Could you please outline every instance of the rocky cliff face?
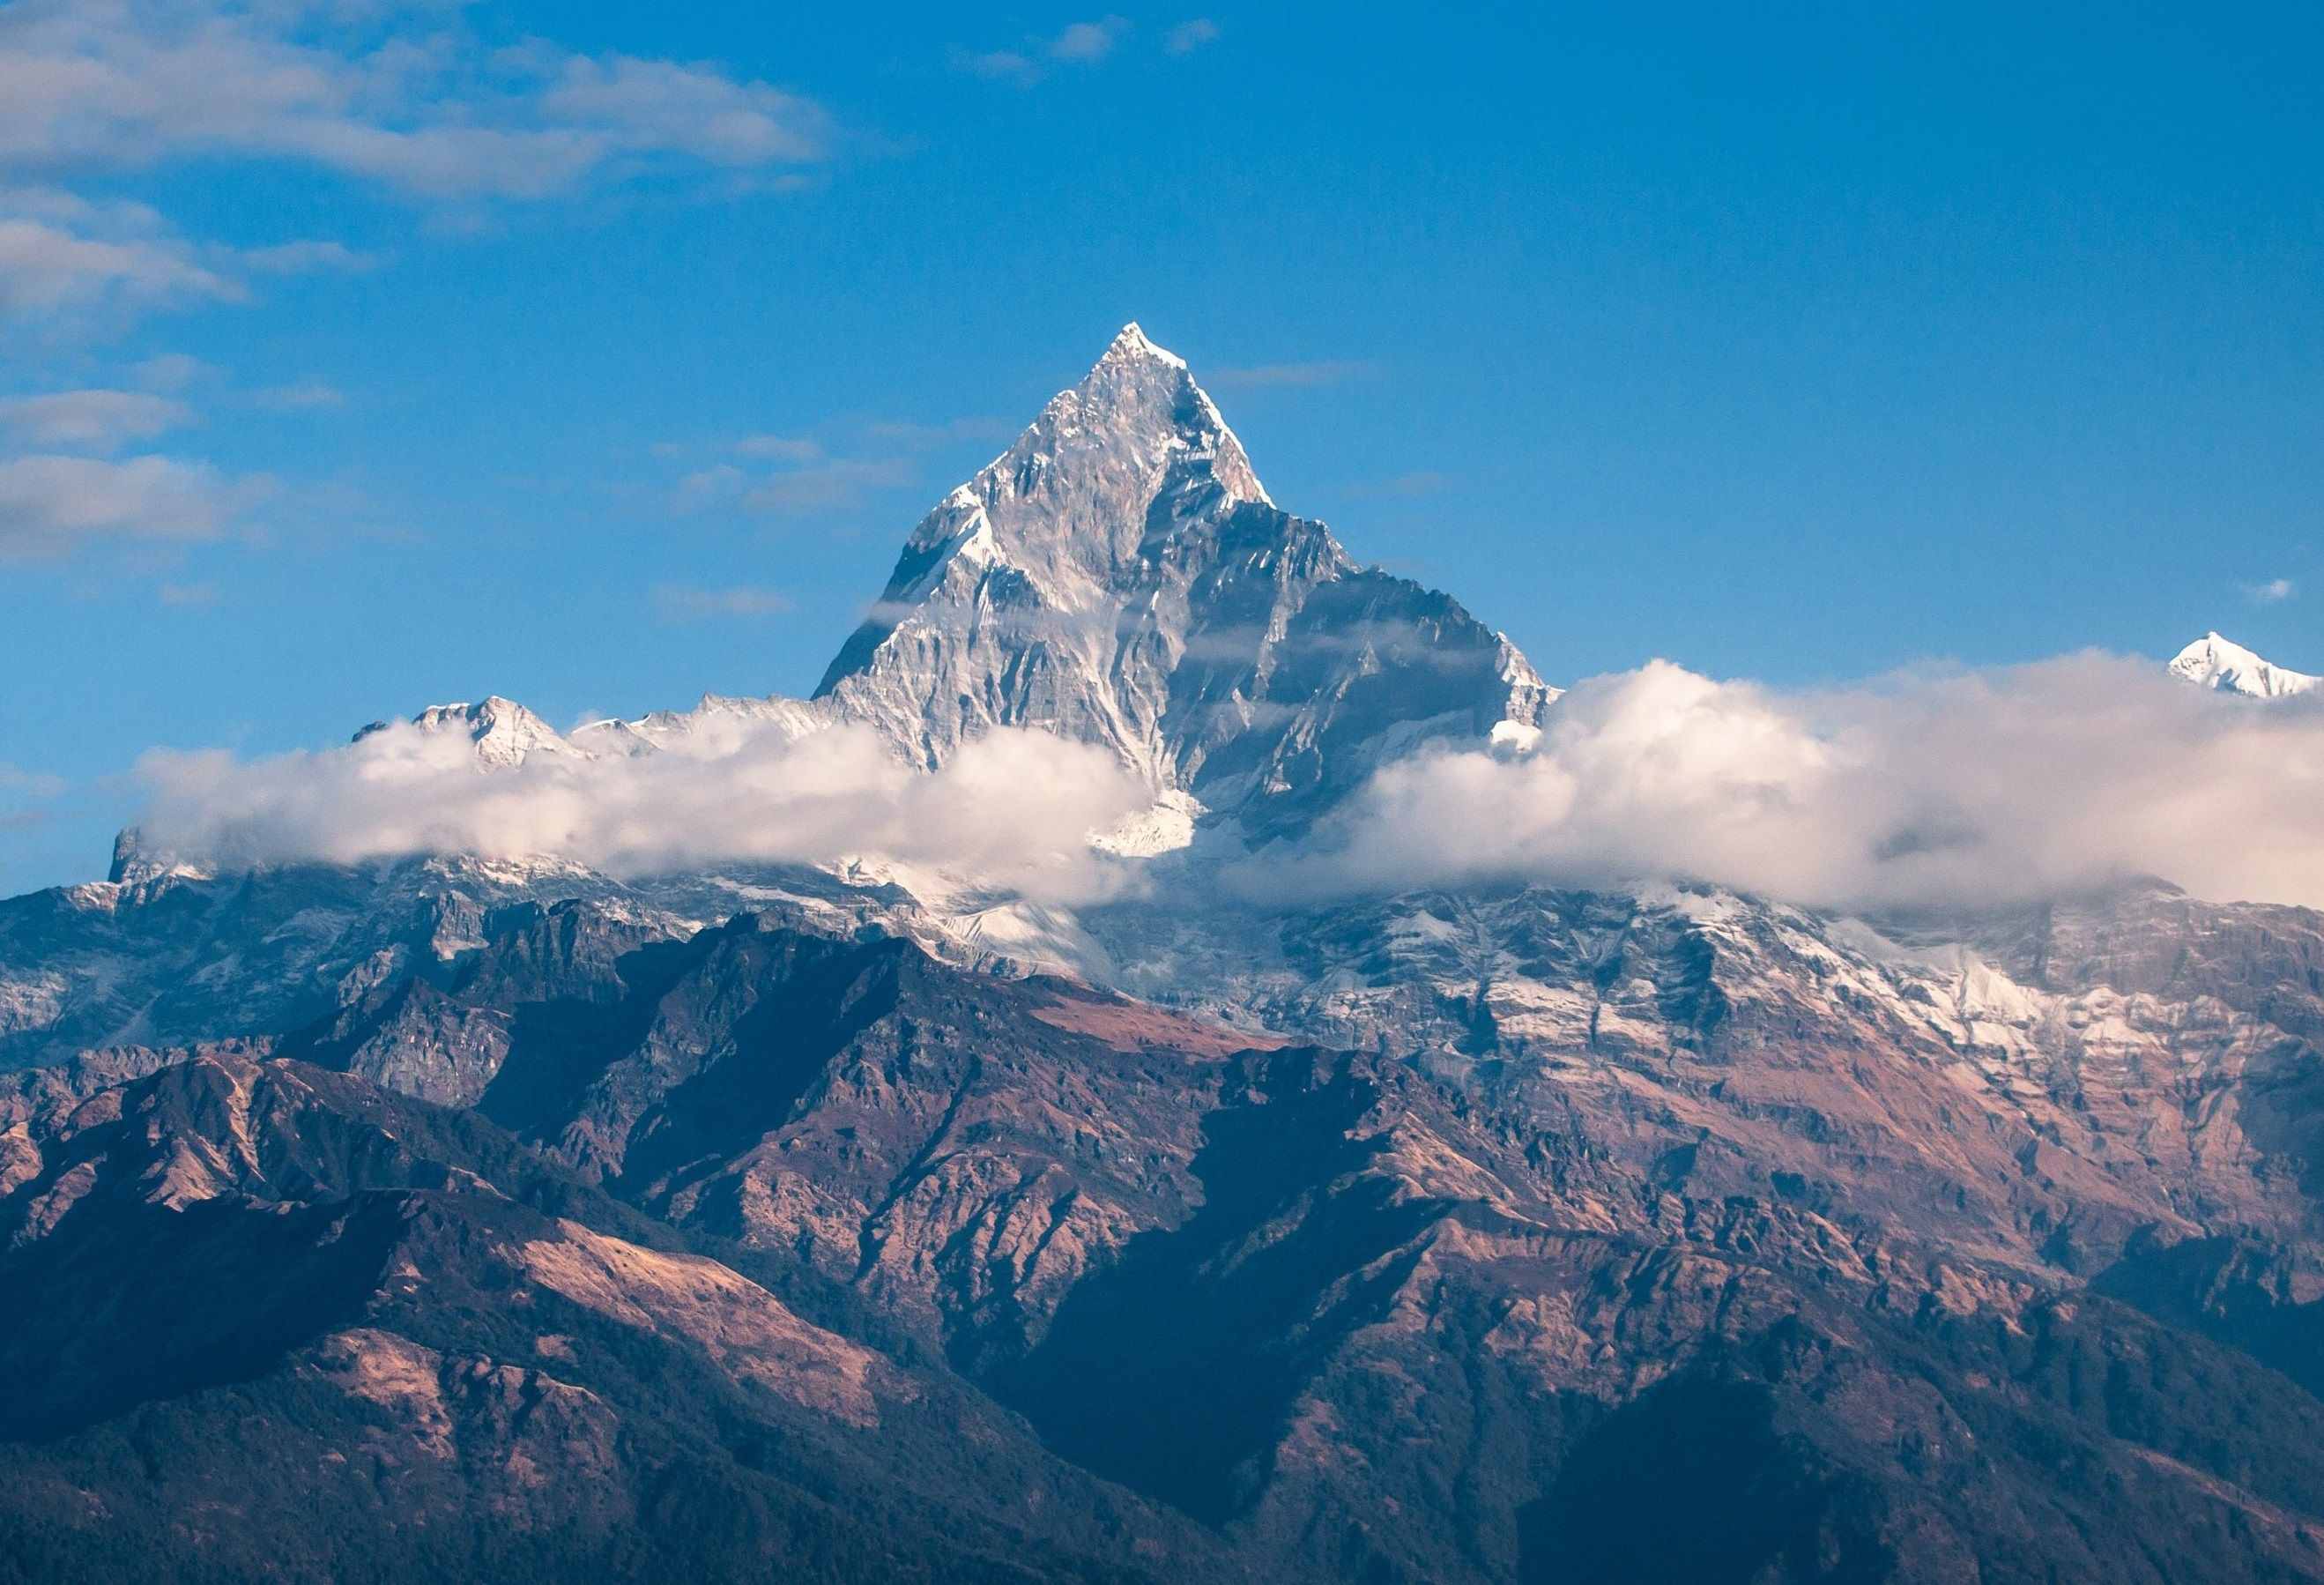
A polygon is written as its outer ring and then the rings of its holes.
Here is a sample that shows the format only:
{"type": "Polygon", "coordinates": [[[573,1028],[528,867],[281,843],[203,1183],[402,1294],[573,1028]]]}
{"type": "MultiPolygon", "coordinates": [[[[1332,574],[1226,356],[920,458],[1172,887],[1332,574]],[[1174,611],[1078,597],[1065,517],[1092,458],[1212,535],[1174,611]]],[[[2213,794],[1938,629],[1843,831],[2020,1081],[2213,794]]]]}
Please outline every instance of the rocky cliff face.
{"type": "MultiPolygon", "coordinates": [[[[1379,765],[1433,739],[1521,747],[1556,695],[1452,599],[1355,564],[1323,525],[1280,512],[1185,366],[1131,329],[1007,451],[915,528],[883,597],[810,699],[726,700],[560,733],[506,699],[425,711],[415,728],[466,739],[481,774],[867,726],[908,762],[933,767],[995,727],[1050,730],[1106,748],[1156,793],[1147,823],[1102,839],[1137,884],[1109,904],[1039,908],[954,876],[939,896],[865,867],[733,866],[616,881],[564,859],[459,855],[221,872],[126,841],[111,880],[0,903],[1,1237],[0,1291],[27,1296],[0,1358],[29,1389],[0,1409],[0,1548],[39,1577],[339,1578],[362,1557],[383,1577],[1210,1578],[1400,1581],[2315,1579],[2324,1575],[2323,918],[2135,884],[2027,908],[1855,919],[1694,885],[1589,892],[1504,884],[1303,904],[1216,885],[1221,863],[1308,827],[1379,765]]],[[[2287,674],[2214,642],[2178,672],[2191,681],[2280,697],[2287,674]]]]}
{"type": "MultiPolygon", "coordinates": [[[[675,941],[582,903],[511,912],[447,980],[414,972],[264,1050],[133,1054],[20,1080],[0,1174],[0,1276],[41,1297],[7,1348],[68,1367],[13,1411],[43,1440],[15,1455],[35,1494],[69,1479],[130,1503],[100,1462],[114,1418],[164,1395],[171,1436],[206,1437],[256,1404],[300,1401],[313,1445],[391,1454],[364,1500],[460,1530],[490,1510],[544,1547],[580,1488],[613,1534],[647,1523],[678,1379],[728,1418],[687,1434],[731,1449],[770,1416],[792,1428],[779,1481],[804,1457],[885,1474],[911,1506],[1070,1550],[1100,1510],[1140,1539],[1118,1566],[1390,1580],[2308,1578],[2324,1571],[2313,1330],[2315,1205],[2300,1167],[2317,1053],[2295,1037],[2179,1064],[2154,1094],[2125,1079],[2151,1060],[2011,1064],[1999,1049],[1922,1038],[1778,921],[1628,921],[1619,961],[1666,983],[1627,1004],[1624,1036],[1549,1058],[1486,1051],[1461,1068],[1261,1041],[1070,983],[964,975],[895,939],[843,940],[747,918],[675,941]],[[975,1469],[1047,1483],[1042,1515],[915,1448],[922,1433],[972,1438],[975,1469]],[[124,1319],[159,1271],[178,1297],[167,1330],[148,1340],[124,1319]],[[475,1105],[446,1111],[398,1094],[451,1084],[475,1105]],[[1818,994],[1767,982],[1821,962],[1818,994]]],[[[2010,932],[2076,995],[2156,996],[2135,938],[2165,895],[2010,932]]],[[[2202,974],[2291,1010],[2309,939],[2228,935],[2202,974]]],[[[918,1531],[888,1539],[922,1561],[951,1555],[918,1531]]],[[[347,1502],[335,1478],[299,1477],[314,1503],[347,1502]]],[[[1605,924],[1616,901],[1566,898],[1574,918],[1605,924]]]]}

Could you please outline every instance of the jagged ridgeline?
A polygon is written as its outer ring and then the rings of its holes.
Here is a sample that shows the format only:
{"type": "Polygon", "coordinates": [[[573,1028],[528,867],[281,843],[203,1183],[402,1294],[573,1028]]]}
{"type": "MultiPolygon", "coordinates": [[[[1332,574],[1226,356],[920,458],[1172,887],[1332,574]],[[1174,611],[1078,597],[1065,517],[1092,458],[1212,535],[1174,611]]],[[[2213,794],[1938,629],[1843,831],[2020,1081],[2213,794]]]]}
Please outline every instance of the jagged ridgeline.
{"type": "MultiPolygon", "coordinates": [[[[1463,885],[1302,902],[1216,885],[1221,866],[1309,830],[1379,768],[1429,743],[1526,753],[1558,694],[1452,598],[1357,564],[1322,524],[1281,512],[1189,369],[1132,327],[1003,454],[936,506],[811,699],[726,700],[561,732],[509,699],[432,708],[408,728],[486,778],[864,729],[917,776],[1002,728],[1065,736],[1127,771],[1152,808],[1102,840],[1125,885],[1092,901],[1033,903],[973,874],[872,862],[718,863],[614,877],[564,856],[458,853],[235,865],[124,837],[110,880],[0,902],[0,1580],[703,1579],[1452,1582],[2297,1580],[2324,1577],[2323,918],[2134,882],[2024,904],[1859,918],[1699,885],[1463,885]]],[[[2271,710],[2311,682],[2210,635],[2172,670],[2271,710]]]]}

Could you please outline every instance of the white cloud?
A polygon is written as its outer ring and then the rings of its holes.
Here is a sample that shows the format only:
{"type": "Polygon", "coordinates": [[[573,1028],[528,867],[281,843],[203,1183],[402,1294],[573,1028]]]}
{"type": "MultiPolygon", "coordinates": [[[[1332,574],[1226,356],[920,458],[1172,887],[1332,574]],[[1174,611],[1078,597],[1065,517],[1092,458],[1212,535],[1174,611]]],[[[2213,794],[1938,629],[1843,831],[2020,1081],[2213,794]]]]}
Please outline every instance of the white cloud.
{"type": "Polygon", "coordinates": [[[918,772],[894,758],[867,728],[838,728],[791,742],[769,732],[727,740],[699,755],[670,753],[579,762],[538,756],[508,772],[479,775],[466,738],[398,724],[339,749],[243,762],[223,752],[149,752],[136,771],[151,799],[139,827],[154,850],[231,864],[314,859],[344,864],[420,852],[463,851],[494,856],[560,855],[621,876],[733,860],[818,863],[857,855],[967,872],[1033,895],[1065,901],[1102,894],[1111,873],[1083,839],[1145,804],[1145,792],[1102,752],[1038,733],[999,730],[968,746],[939,772],[918,772]]]}
{"type": "Polygon", "coordinates": [[[651,595],[657,613],[664,621],[679,622],[724,617],[756,617],[786,613],[793,608],[793,600],[776,589],[745,586],[708,589],[670,584],[657,585],[651,595]]]}
{"type": "Polygon", "coordinates": [[[1220,29],[1214,22],[1206,17],[1197,17],[1174,25],[1166,34],[1164,46],[1167,52],[1175,56],[1184,56],[1220,38],[1220,29]]]}
{"type": "Polygon", "coordinates": [[[545,42],[489,51],[450,14],[397,12],[352,18],[327,5],[226,5],[215,0],[19,0],[0,13],[0,165],[32,170],[140,167],[193,154],[239,154],[295,161],[370,180],[429,199],[538,199],[566,191],[595,176],[621,177],[655,161],[678,160],[732,170],[808,163],[828,158],[833,134],[828,116],[811,100],[709,64],[570,53],[545,42]]]}
{"type": "Polygon", "coordinates": [[[155,596],[162,606],[183,608],[205,607],[217,604],[219,591],[214,583],[203,582],[186,584],[165,582],[158,586],[155,596]]]}
{"type": "Polygon", "coordinates": [[[190,542],[216,538],[272,491],[273,483],[262,476],[230,477],[207,464],[151,455],[116,460],[82,457],[36,455],[0,459],[0,556],[58,555],[94,538],[190,542]]]}
{"type": "Polygon", "coordinates": [[[1581,684],[1561,700],[1531,754],[1435,753],[1387,767],[1307,848],[1254,860],[1243,883],[1269,895],[1385,889],[1507,877],[1586,886],[1657,878],[1698,879],[1820,906],[1950,904],[2028,898],[2135,874],[2157,874],[2206,897],[2324,904],[2324,710],[2297,700],[2273,706],[2217,696],[2166,680],[2148,663],[2089,654],[2008,670],[1904,679],[1832,692],[1786,696],[1747,682],[1717,682],[1665,663],[1581,684]]]}
{"type": "Polygon", "coordinates": [[[194,412],[180,402],[148,393],[102,389],[86,389],[0,400],[0,428],[37,445],[113,450],[127,440],[145,439],[194,422],[194,412]]]}
{"type": "Polygon", "coordinates": [[[2297,591],[2295,584],[2288,578],[2278,577],[2263,582],[2244,585],[2244,591],[2247,598],[2257,604],[2273,604],[2284,602],[2293,598],[2297,591]]]}
{"type": "Polygon", "coordinates": [[[241,283],[207,265],[145,206],[131,203],[95,204],[48,189],[0,190],[0,317],[21,320],[107,311],[125,318],[139,311],[202,301],[242,301],[247,295],[241,283]]]}

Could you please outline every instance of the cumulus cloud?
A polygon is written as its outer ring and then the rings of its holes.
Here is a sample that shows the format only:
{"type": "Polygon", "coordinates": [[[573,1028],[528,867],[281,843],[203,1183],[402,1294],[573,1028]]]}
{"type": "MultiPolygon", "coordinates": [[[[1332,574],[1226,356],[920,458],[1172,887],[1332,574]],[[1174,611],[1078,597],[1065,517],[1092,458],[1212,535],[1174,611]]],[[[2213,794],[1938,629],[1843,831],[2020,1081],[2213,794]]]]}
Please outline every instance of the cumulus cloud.
{"type": "Polygon", "coordinates": [[[2218,696],[2169,681],[2146,663],[2088,653],[2009,670],[1913,677],[1818,694],[1784,694],[1748,682],[1720,682],[1664,662],[1578,685],[1559,702],[1531,752],[1435,752],[1388,766],[1305,848],[1264,854],[1240,878],[1263,895],[1314,895],[1511,878],[1559,885],[1607,885],[1658,878],[1702,880],[1820,906],[1962,905],[2030,898],[2135,875],[2158,875],[2208,897],[2324,904],[2324,709],[2301,699],[2268,704],[2218,696]]]}
{"type": "Polygon", "coordinates": [[[145,439],[193,422],[194,412],[181,402],[148,393],[103,389],[84,389],[0,400],[0,428],[34,444],[112,450],[129,440],[145,439]]]}
{"type": "Polygon", "coordinates": [[[310,860],[348,864],[425,852],[564,857],[616,875],[649,874],[729,861],[822,863],[856,857],[964,871],[1032,896],[1063,902],[1101,895],[1111,872],[1083,839],[1146,804],[1145,791],[1101,751],[1038,733],[1001,729],[968,745],[939,772],[918,772],[896,759],[867,728],[836,728],[791,741],[773,731],[726,736],[687,752],[587,760],[537,755],[512,769],[484,774],[466,737],[398,723],[339,749],[244,761],[221,751],[147,753],[136,771],[150,798],[140,830],[151,849],[227,865],[310,860]]]}
{"type": "Polygon", "coordinates": [[[272,481],[262,476],[229,477],[208,465],[159,456],[142,456],[119,460],[61,455],[36,455],[0,459],[0,558],[57,555],[93,538],[193,542],[217,538],[273,490],[272,481]]]}

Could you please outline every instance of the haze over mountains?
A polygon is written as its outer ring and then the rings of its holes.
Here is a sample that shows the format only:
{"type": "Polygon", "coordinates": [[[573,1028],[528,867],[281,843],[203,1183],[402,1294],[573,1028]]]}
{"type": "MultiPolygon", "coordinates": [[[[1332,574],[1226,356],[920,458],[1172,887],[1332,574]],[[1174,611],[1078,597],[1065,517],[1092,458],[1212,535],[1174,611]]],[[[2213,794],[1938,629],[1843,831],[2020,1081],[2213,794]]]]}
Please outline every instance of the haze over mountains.
{"type": "Polygon", "coordinates": [[[668,1576],[778,1568],[801,1578],[1941,1580],[2324,1578],[2324,798],[2316,684],[2209,635],[2164,669],[2098,655],[1788,697],[1661,663],[1560,691],[1450,597],[1356,562],[1323,524],[1280,510],[1193,373],[1133,325],[1005,451],[913,528],[888,584],[811,699],[730,699],[560,731],[510,699],[435,707],[311,755],[150,757],[152,810],[104,881],[0,902],[0,1285],[31,1297],[1,1351],[35,1390],[5,1412],[0,1534],[29,1577],[668,1576]]]}

